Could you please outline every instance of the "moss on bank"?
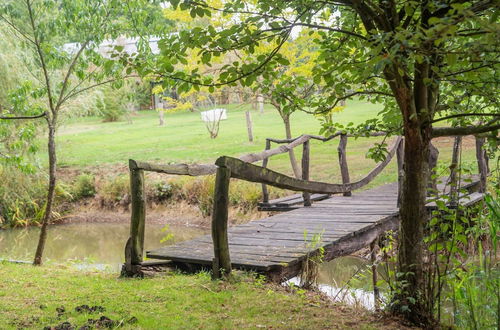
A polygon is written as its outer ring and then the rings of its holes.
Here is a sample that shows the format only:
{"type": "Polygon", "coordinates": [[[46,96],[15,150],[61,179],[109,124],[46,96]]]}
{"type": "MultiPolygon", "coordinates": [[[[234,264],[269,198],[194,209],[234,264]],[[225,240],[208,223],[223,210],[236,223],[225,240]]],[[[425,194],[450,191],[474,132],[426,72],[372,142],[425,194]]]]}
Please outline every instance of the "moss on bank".
{"type": "Polygon", "coordinates": [[[98,320],[105,316],[124,329],[175,329],[206,328],[211,329],[252,328],[280,328],[321,329],[325,328],[388,329],[401,328],[398,324],[388,321],[378,321],[369,313],[330,303],[318,295],[303,291],[291,293],[279,287],[271,286],[247,276],[240,275],[234,283],[212,282],[208,274],[188,275],[174,274],[152,279],[118,279],[116,274],[83,272],[65,268],[43,267],[37,268],[27,265],[19,265],[0,262],[0,329],[55,327],[67,321],[78,328],[89,323],[89,319],[98,320]],[[94,312],[86,308],[77,312],[75,308],[82,305],[101,306],[94,312]]]}

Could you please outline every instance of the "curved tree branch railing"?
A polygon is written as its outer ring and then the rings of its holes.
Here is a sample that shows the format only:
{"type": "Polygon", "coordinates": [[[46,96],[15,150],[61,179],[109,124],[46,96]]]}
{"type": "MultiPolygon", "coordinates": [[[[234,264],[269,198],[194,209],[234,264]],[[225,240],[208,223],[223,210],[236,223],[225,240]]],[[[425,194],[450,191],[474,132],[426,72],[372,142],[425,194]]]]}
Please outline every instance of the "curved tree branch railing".
{"type": "MultiPolygon", "coordinates": [[[[214,247],[213,273],[216,278],[231,272],[231,267],[227,234],[228,207],[229,203],[228,196],[230,177],[290,190],[303,192],[306,206],[311,205],[307,194],[313,193],[350,195],[351,191],[362,188],[371,182],[397,154],[398,172],[398,188],[403,180],[403,137],[398,137],[394,143],[384,161],[380,163],[363,178],[355,182],[350,182],[347,167],[345,149],[348,134],[338,133],[325,138],[312,135],[303,135],[293,139],[286,140],[266,139],[266,150],[259,153],[250,153],[237,158],[224,156],[217,159],[216,164],[183,164],[159,165],[131,160],[129,162],[132,206],[130,235],[125,248],[125,263],[122,269],[122,276],[143,276],[142,271],[146,209],[146,199],[144,183],[144,171],[149,171],[177,175],[202,176],[216,173],[212,219],[212,236],[214,247]],[[338,150],[343,184],[337,184],[309,181],[309,144],[310,140],[328,141],[340,135],[340,141],[338,150]],[[298,179],[266,168],[269,158],[275,155],[286,153],[290,150],[303,145],[303,179],[298,179]],[[271,142],[287,144],[271,149],[271,142]],[[262,167],[251,164],[263,160],[262,167]]],[[[476,153],[480,175],[480,191],[484,191],[488,169],[486,153],[483,149],[484,138],[476,136],[476,153]]],[[[374,136],[382,136],[377,132],[374,136]]]]}

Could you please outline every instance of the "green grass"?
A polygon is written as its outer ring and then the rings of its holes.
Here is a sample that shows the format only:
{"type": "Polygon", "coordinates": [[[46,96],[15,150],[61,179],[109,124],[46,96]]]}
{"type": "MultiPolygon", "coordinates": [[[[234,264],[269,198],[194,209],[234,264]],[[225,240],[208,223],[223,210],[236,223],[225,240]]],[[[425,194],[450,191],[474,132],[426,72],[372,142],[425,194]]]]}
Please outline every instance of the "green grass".
{"type": "Polygon", "coordinates": [[[240,275],[234,283],[215,282],[210,280],[209,274],[187,275],[173,274],[158,278],[146,279],[118,279],[115,274],[78,272],[70,269],[58,268],[34,267],[27,265],[17,265],[0,262],[0,329],[33,328],[40,329],[46,326],[55,326],[67,321],[79,328],[85,324],[88,319],[98,319],[102,314],[113,320],[125,322],[124,329],[183,329],[288,328],[304,329],[345,328],[371,329],[388,328],[386,324],[377,324],[373,317],[366,312],[356,311],[344,306],[339,307],[324,301],[317,296],[301,290],[297,293],[288,293],[283,289],[265,284],[247,275],[240,275]],[[82,314],[75,311],[75,307],[84,305],[105,307],[105,311],[101,313],[82,314]],[[137,318],[137,323],[129,326],[126,322],[133,317],[137,318]],[[56,308],[63,306],[65,310],[58,318],[56,308]]]}
{"type": "MultiPolygon", "coordinates": [[[[248,143],[244,112],[250,105],[229,105],[223,107],[228,109],[228,119],[221,122],[219,137],[211,140],[198,112],[182,112],[165,115],[166,124],[163,128],[158,125],[158,114],[154,111],[142,111],[134,117],[132,125],[124,121],[104,124],[100,118],[78,118],[69,120],[60,128],[57,140],[59,165],[82,168],[114,164],[126,165],[129,159],[167,163],[181,162],[208,163],[223,155],[238,156],[246,153],[263,151],[266,137],[284,138],[284,127],[280,117],[271,106],[267,106],[264,115],[252,110],[255,142],[248,143]]],[[[338,140],[325,143],[314,141],[311,147],[311,179],[339,182],[340,178],[336,148],[338,140]]],[[[352,180],[360,179],[374,167],[375,163],[365,157],[367,150],[373,143],[383,138],[348,140],[348,161],[352,180]]],[[[334,114],[334,119],[341,123],[360,123],[377,115],[381,106],[355,100],[349,102],[343,112],[334,114]]],[[[317,134],[320,128],[319,121],[312,115],[300,112],[292,114],[292,129],[294,137],[303,134],[317,134]]],[[[285,173],[291,174],[287,153],[272,157],[269,167],[285,173]]],[[[374,181],[376,185],[396,180],[395,161],[374,181]]],[[[444,163],[450,160],[451,145],[444,143],[440,159],[444,163]]],[[[464,155],[464,160],[472,161],[474,154],[468,151],[464,155]]],[[[45,150],[41,150],[41,159],[46,162],[45,150]]],[[[299,147],[296,152],[299,161],[301,151],[299,147]]]]}

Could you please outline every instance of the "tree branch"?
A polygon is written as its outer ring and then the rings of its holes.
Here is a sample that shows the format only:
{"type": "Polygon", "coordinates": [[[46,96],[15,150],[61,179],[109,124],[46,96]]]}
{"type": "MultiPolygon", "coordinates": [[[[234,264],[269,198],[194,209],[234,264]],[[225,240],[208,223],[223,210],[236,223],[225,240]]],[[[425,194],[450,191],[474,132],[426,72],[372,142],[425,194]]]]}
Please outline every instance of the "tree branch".
{"type": "Polygon", "coordinates": [[[0,116],[0,119],[5,120],[21,120],[34,119],[41,118],[46,116],[46,112],[43,113],[39,115],[29,116],[0,116]]]}
{"type": "Polygon", "coordinates": [[[450,136],[458,136],[471,135],[490,132],[500,129],[500,123],[495,125],[487,126],[477,126],[455,127],[443,127],[433,128],[432,133],[433,138],[437,137],[450,136]]]}
{"type": "Polygon", "coordinates": [[[460,114],[456,114],[444,117],[439,118],[432,121],[431,122],[431,123],[435,123],[440,121],[444,121],[450,119],[462,117],[475,116],[485,116],[500,117],[500,114],[490,113],[462,113],[460,114]]]}

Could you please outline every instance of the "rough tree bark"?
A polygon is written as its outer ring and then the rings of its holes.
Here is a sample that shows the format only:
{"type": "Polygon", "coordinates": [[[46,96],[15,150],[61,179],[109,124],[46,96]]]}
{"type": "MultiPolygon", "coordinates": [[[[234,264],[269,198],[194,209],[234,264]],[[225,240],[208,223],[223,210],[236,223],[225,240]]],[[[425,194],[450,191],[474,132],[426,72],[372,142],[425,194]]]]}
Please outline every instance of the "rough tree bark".
{"type": "Polygon", "coordinates": [[[47,193],[47,197],[44,216],[42,222],[41,230],[33,264],[38,265],[42,265],[42,258],[47,237],[47,228],[50,222],[52,213],[52,209],[56,185],[56,161],[57,163],[56,152],[55,137],[56,129],[55,125],[56,121],[56,116],[53,116],[51,119],[47,118],[48,124],[48,143],[49,165],[49,184],[47,193]]]}

